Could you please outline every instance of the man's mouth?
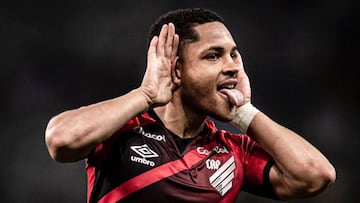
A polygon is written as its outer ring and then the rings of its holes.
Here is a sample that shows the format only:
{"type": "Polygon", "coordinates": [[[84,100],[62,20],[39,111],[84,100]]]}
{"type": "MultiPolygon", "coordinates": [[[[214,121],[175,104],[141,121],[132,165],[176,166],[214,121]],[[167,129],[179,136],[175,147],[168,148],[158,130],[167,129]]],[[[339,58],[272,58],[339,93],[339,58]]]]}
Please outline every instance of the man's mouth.
{"type": "Polygon", "coordinates": [[[223,84],[225,85],[221,85],[217,87],[218,92],[219,91],[223,89],[234,89],[236,85],[237,84],[223,84]]]}
{"type": "Polygon", "coordinates": [[[234,106],[240,106],[241,103],[243,99],[243,96],[241,92],[236,89],[235,88],[237,84],[234,80],[231,80],[229,81],[219,85],[217,88],[217,90],[221,96],[227,98],[228,102],[234,106]]]}
{"type": "Polygon", "coordinates": [[[233,79],[229,79],[222,81],[219,85],[218,83],[217,90],[218,91],[225,89],[232,90],[230,89],[235,89],[236,86],[238,81],[236,80],[238,79],[231,78],[233,79]]]}

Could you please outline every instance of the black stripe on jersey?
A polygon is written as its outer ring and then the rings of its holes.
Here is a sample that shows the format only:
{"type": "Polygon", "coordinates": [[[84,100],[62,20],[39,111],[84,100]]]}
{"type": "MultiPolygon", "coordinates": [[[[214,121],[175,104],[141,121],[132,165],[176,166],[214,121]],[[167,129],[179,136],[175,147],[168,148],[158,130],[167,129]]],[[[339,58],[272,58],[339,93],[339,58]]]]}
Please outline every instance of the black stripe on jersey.
{"type": "Polygon", "coordinates": [[[279,200],[275,193],[273,189],[271,182],[270,184],[270,179],[269,177],[271,168],[274,164],[273,160],[269,160],[266,164],[263,173],[263,185],[244,185],[243,190],[250,193],[261,196],[267,198],[279,200]]]}

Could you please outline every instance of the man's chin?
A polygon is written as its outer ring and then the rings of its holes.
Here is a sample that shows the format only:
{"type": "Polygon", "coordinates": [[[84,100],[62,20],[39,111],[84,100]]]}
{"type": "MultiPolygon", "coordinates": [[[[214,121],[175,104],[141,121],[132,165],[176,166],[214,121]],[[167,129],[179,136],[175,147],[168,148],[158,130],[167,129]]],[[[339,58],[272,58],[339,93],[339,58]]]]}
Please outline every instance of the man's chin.
{"type": "Polygon", "coordinates": [[[233,120],[235,116],[236,110],[236,106],[231,105],[227,103],[226,103],[222,105],[213,106],[213,107],[208,109],[209,111],[207,112],[208,116],[209,116],[219,121],[224,122],[229,122],[233,120]]]}
{"type": "Polygon", "coordinates": [[[226,113],[220,114],[212,115],[210,116],[217,120],[223,122],[229,122],[233,120],[235,116],[235,107],[234,110],[231,111],[226,113]]]}

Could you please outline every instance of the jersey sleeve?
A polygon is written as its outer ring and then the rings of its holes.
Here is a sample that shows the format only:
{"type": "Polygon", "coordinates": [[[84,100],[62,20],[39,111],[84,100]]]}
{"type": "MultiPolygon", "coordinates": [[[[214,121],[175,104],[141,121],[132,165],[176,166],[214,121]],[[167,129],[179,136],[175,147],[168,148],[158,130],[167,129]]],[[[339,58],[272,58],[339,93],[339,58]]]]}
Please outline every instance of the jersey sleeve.
{"type": "Polygon", "coordinates": [[[260,196],[275,199],[277,199],[269,179],[270,168],[273,166],[274,162],[270,155],[257,143],[252,139],[246,135],[243,135],[242,144],[244,150],[245,156],[244,164],[245,170],[244,184],[242,190],[260,196]]]}
{"type": "Polygon", "coordinates": [[[95,166],[99,166],[106,158],[110,152],[116,142],[123,132],[130,129],[135,127],[138,122],[137,123],[137,118],[135,118],[131,120],[125,125],[116,132],[107,140],[104,142],[99,144],[94,148],[93,149],[87,157],[87,160],[88,164],[95,166]]]}
{"type": "Polygon", "coordinates": [[[124,132],[135,128],[141,125],[146,125],[154,122],[156,121],[152,118],[151,118],[147,112],[135,117],[127,122],[127,124],[126,124],[116,132],[107,140],[105,142],[101,143],[94,148],[87,157],[87,164],[93,166],[100,166],[108,156],[110,152],[114,145],[124,132]]]}

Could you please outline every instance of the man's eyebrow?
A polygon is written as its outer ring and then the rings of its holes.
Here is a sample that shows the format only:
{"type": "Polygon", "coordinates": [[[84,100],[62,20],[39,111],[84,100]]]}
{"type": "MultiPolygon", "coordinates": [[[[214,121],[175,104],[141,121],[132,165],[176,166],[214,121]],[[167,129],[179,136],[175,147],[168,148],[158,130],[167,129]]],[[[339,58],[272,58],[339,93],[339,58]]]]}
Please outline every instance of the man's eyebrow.
{"type": "Polygon", "coordinates": [[[207,50],[213,50],[219,52],[223,52],[224,50],[224,48],[219,46],[212,46],[207,50]]]}
{"type": "MultiPolygon", "coordinates": [[[[209,50],[213,50],[219,52],[224,52],[224,48],[219,46],[212,46],[207,49],[209,50]]],[[[232,52],[237,50],[237,48],[238,47],[234,46],[231,51],[232,52]]]]}

